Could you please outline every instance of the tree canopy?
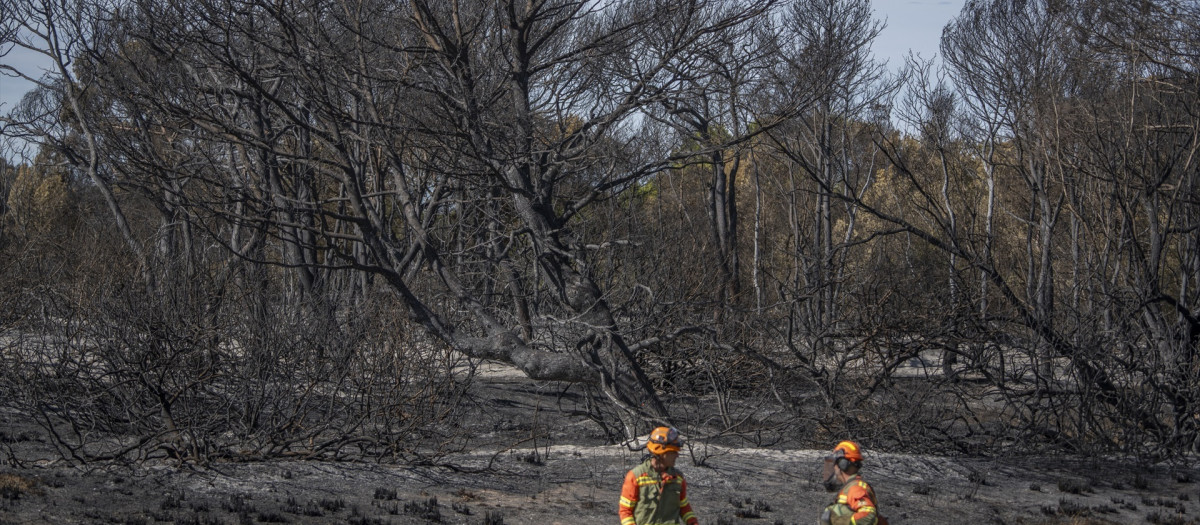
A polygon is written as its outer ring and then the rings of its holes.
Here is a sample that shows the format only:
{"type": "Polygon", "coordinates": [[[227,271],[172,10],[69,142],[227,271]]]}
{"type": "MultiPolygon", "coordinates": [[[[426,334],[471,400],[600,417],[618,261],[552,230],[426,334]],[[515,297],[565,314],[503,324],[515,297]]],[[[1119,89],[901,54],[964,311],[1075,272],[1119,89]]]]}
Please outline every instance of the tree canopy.
{"type": "Polygon", "coordinates": [[[1181,0],[1082,0],[970,1],[942,33],[943,64],[912,61],[894,76],[867,52],[881,28],[866,0],[225,1],[221,0],[77,2],[18,0],[5,6],[0,48],[20,46],[46,54],[56,66],[37,80],[37,91],[0,119],[4,135],[34,141],[41,154],[28,166],[3,166],[0,242],[5,276],[1,388],[18,408],[44,413],[47,425],[109,428],[132,436],[120,445],[93,443],[86,432],[59,434],[64,454],[82,461],[168,453],[197,460],[249,450],[256,456],[361,454],[411,457],[435,453],[479,362],[503,361],[534,382],[556,382],[580,395],[582,412],[615,442],[667,423],[708,439],[820,442],[850,433],[881,447],[989,453],[1046,448],[1159,454],[1200,449],[1200,211],[1196,156],[1200,126],[1200,7],[1181,0]]]}

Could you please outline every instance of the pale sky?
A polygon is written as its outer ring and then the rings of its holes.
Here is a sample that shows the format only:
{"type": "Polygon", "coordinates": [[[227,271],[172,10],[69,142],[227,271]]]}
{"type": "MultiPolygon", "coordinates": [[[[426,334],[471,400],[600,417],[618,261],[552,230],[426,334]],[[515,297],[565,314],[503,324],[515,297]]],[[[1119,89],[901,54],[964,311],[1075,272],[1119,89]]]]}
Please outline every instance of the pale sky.
{"type": "MultiPolygon", "coordinates": [[[[0,73],[0,113],[7,113],[21,98],[25,92],[32,88],[32,84],[22,79],[11,77],[0,73]]],[[[41,76],[37,66],[46,64],[46,57],[37,53],[20,48],[14,48],[11,52],[0,58],[0,62],[6,65],[12,66],[28,73],[34,73],[33,76],[41,76]]]]}
{"type": "MultiPolygon", "coordinates": [[[[960,12],[966,0],[874,0],[872,4],[876,18],[886,21],[887,25],[877,39],[873,47],[877,59],[889,61],[888,67],[894,70],[903,65],[904,57],[910,49],[926,59],[932,59],[937,53],[942,27],[960,12]]],[[[7,113],[32,86],[24,80],[0,75],[0,113],[7,113]]],[[[15,49],[0,59],[4,64],[15,66],[29,72],[40,74],[37,67],[45,61],[43,56],[21,49],[15,49]]]]}
{"type": "Polygon", "coordinates": [[[872,0],[875,18],[886,21],[886,26],[876,40],[873,47],[876,57],[881,60],[888,60],[888,67],[893,70],[902,66],[909,50],[919,54],[923,60],[933,59],[939,53],[938,48],[943,27],[959,14],[965,4],[965,0],[872,0]]]}

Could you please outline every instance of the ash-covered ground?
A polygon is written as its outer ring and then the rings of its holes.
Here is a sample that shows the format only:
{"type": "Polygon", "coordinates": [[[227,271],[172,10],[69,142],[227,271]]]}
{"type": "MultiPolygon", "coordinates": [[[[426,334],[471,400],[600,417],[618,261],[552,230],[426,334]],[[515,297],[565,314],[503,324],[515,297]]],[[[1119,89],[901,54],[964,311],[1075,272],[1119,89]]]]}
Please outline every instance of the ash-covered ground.
{"type": "MultiPolygon", "coordinates": [[[[134,466],[99,465],[81,469],[45,459],[51,457],[48,438],[23,413],[0,412],[0,511],[0,524],[245,524],[249,523],[456,524],[616,524],[619,492],[624,473],[640,461],[642,452],[623,445],[599,445],[583,418],[541,409],[541,424],[556,428],[555,436],[583,435],[579,442],[530,442],[512,448],[476,450],[444,457],[436,467],[363,462],[278,461],[212,464],[202,468],[165,462],[149,462],[134,466]]],[[[1200,473],[1185,462],[1147,467],[1100,458],[948,458],[867,451],[865,476],[876,488],[882,512],[895,524],[1015,523],[1019,524],[1200,523],[1200,473]]],[[[689,484],[689,496],[703,524],[811,524],[831,496],[821,490],[817,480],[824,451],[707,446],[693,443],[678,462],[689,484]]],[[[480,384],[490,398],[531,395],[527,382],[498,374],[480,384]]],[[[490,403],[489,410],[511,409],[513,418],[528,418],[528,397],[513,403],[490,403]]]]}

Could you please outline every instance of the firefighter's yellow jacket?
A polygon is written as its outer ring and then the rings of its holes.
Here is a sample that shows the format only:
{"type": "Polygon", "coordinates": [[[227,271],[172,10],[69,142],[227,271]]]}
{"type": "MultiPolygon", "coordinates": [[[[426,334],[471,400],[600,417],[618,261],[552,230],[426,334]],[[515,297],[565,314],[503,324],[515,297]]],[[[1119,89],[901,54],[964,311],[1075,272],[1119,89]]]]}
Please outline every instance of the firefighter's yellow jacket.
{"type": "Polygon", "coordinates": [[[687,484],[679,470],[672,468],[661,474],[652,468],[650,460],[647,460],[627,473],[623,484],[619,506],[620,525],[673,525],[682,521],[690,525],[699,525],[687,498],[687,484]]]}
{"type": "Polygon", "coordinates": [[[829,523],[833,525],[887,525],[887,521],[878,515],[877,500],[873,489],[859,475],[855,475],[845,483],[838,493],[836,505],[845,505],[853,513],[848,515],[833,515],[829,523]]]}

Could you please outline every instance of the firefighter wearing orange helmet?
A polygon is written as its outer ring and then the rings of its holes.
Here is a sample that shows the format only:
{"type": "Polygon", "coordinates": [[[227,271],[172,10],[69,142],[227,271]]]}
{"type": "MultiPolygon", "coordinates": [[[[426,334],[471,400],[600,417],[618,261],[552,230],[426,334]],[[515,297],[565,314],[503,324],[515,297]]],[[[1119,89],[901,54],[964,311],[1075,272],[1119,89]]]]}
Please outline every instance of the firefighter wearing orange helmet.
{"type": "Polygon", "coordinates": [[[658,427],[651,432],[647,444],[651,456],[626,474],[619,503],[619,514],[622,525],[674,525],[681,521],[691,525],[699,525],[687,497],[687,485],[682,475],[674,466],[682,444],[678,431],[668,427],[658,427]]]}
{"type": "Polygon", "coordinates": [[[825,508],[820,518],[821,525],[887,525],[887,520],[878,514],[876,495],[872,488],[863,479],[859,473],[863,458],[860,447],[854,441],[843,441],[838,443],[826,458],[823,476],[825,488],[830,492],[837,492],[837,500],[825,508]]]}

